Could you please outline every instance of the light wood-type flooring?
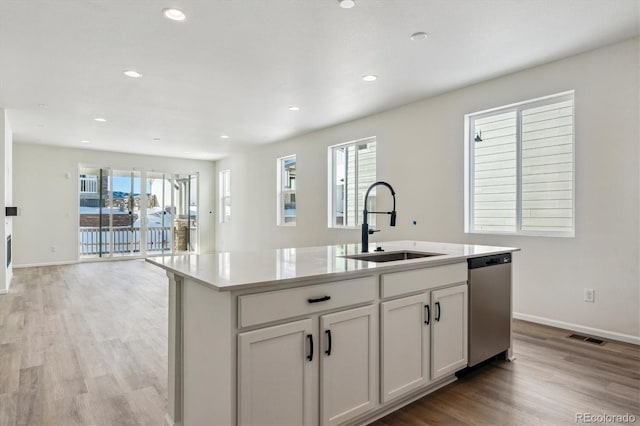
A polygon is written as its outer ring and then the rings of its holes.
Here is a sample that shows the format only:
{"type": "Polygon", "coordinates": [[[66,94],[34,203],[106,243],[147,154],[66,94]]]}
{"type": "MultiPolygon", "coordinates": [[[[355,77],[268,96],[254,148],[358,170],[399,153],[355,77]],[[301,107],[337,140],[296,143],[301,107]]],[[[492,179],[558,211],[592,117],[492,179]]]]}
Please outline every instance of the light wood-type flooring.
{"type": "Polygon", "coordinates": [[[0,425],[129,425],[138,424],[161,425],[166,411],[167,387],[167,356],[168,286],[164,271],[142,261],[117,261],[50,267],[15,269],[12,287],[8,294],[0,296],[0,425]]]}
{"type": "MultiPolygon", "coordinates": [[[[14,270],[13,284],[9,294],[0,295],[0,425],[163,425],[167,401],[167,282],[164,271],[142,261],[119,261],[14,270]]],[[[640,424],[640,347],[611,341],[601,346],[566,338],[568,331],[518,321],[514,322],[514,346],[517,359],[513,362],[496,361],[374,423],[378,426],[473,424],[509,425],[538,424],[551,425],[576,424],[576,413],[636,415],[636,424],[640,424]]]]}

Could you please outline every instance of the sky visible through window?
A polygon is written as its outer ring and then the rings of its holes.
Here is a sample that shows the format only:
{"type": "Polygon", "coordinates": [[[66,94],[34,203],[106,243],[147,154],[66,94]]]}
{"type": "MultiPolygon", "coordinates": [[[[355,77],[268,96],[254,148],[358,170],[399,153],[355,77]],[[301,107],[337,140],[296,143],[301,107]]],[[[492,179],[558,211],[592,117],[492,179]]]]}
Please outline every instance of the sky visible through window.
{"type": "MultiPolygon", "coordinates": [[[[128,194],[131,189],[131,178],[127,176],[126,177],[120,176],[113,176],[113,192],[120,192],[128,194]]],[[[133,181],[134,194],[138,194],[140,186],[140,178],[136,177],[133,181]]],[[[147,187],[147,195],[151,195],[150,184],[148,189],[147,187]]]]}

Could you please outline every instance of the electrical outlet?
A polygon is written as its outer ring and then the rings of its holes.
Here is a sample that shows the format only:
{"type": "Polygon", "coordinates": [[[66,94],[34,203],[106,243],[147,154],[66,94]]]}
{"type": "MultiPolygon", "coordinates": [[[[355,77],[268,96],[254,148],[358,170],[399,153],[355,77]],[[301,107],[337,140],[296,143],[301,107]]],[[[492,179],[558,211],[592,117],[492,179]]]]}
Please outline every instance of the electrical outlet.
{"type": "Polygon", "coordinates": [[[593,289],[588,288],[584,288],[584,301],[589,302],[594,302],[595,294],[595,290],[593,289]]]}
{"type": "Polygon", "coordinates": [[[56,252],[56,246],[51,246],[50,249],[51,252],[54,253],[56,252]]]}

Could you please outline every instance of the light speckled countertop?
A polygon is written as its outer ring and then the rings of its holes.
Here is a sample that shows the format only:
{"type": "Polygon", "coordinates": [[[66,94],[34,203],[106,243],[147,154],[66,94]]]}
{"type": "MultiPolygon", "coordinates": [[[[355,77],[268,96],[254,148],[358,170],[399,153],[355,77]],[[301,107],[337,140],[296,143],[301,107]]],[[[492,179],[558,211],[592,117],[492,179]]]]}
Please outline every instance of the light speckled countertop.
{"type": "Polygon", "coordinates": [[[494,254],[518,251],[517,248],[417,241],[395,241],[378,243],[387,253],[404,250],[422,252],[437,253],[442,255],[421,258],[379,263],[346,258],[341,256],[359,254],[360,244],[346,244],[316,247],[275,249],[255,252],[222,252],[207,254],[188,254],[147,258],[146,261],[176,274],[190,278],[221,291],[241,290],[251,288],[262,288],[287,284],[301,284],[322,279],[337,280],[401,270],[427,267],[458,262],[471,258],[494,254]]]}
{"type": "Polygon", "coordinates": [[[190,278],[221,291],[241,290],[251,288],[262,288],[286,283],[291,284],[316,283],[323,280],[337,280],[408,269],[421,268],[458,262],[474,257],[518,251],[519,249],[511,247],[499,247],[465,244],[457,244],[420,241],[392,241],[379,243],[387,253],[402,250],[437,253],[442,255],[421,258],[378,263],[346,258],[341,256],[360,253],[360,244],[343,244],[331,246],[277,249],[254,252],[223,252],[207,254],[187,254],[146,258],[147,262],[179,275],[190,278]]]}

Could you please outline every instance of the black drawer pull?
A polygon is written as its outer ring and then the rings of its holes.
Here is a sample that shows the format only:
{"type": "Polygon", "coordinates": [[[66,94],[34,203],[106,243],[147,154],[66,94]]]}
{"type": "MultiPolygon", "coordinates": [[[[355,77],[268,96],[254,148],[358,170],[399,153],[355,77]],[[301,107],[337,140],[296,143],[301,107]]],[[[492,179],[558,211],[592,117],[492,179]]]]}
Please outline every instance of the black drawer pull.
{"type": "Polygon", "coordinates": [[[429,305],[425,305],[425,319],[424,323],[428,325],[430,322],[430,307],[429,305]]]}
{"type": "Polygon", "coordinates": [[[440,321],[441,312],[440,303],[441,302],[437,302],[435,303],[436,307],[436,315],[435,319],[436,321],[440,321]]]}
{"type": "Polygon", "coordinates": [[[331,296],[322,296],[324,297],[316,298],[310,298],[308,299],[308,303],[317,303],[327,301],[331,299],[331,296]]]}
{"type": "Polygon", "coordinates": [[[331,355],[332,345],[332,339],[331,330],[326,330],[325,332],[327,336],[328,346],[326,352],[325,350],[326,355],[330,356],[331,355]]]}
{"type": "Polygon", "coordinates": [[[307,337],[307,338],[309,341],[310,350],[308,355],[307,356],[308,361],[312,361],[313,359],[314,346],[313,343],[313,338],[312,334],[308,334],[307,337]]]}

